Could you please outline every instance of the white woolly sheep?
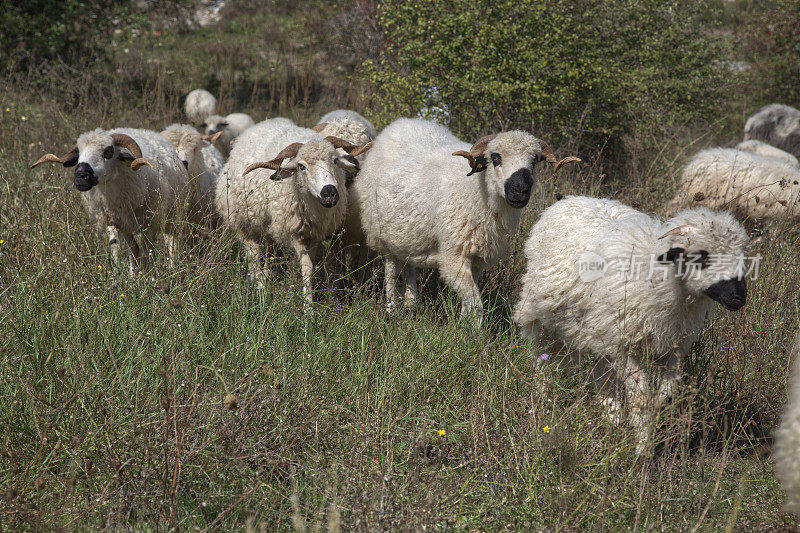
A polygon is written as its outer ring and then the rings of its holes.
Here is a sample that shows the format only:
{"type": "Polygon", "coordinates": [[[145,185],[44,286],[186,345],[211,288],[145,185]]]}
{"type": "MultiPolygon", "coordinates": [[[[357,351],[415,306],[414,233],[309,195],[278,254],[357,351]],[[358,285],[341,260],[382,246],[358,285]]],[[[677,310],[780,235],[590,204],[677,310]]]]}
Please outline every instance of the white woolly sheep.
{"type": "Polygon", "coordinates": [[[683,170],[678,190],[667,208],[668,212],[673,213],[681,206],[700,204],[713,209],[728,209],[739,217],[757,220],[796,220],[800,215],[800,170],[776,158],[760,156],[734,149],[714,148],[699,152],[687,164],[683,170]]]}
{"type": "Polygon", "coordinates": [[[98,129],[80,135],[74,148],[63,157],[47,154],[40,158],[32,167],[45,162],[57,162],[66,167],[75,166],[73,184],[81,193],[81,201],[87,214],[96,222],[99,231],[106,230],[114,260],[120,260],[119,237],[127,244],[130,269],[133,273],[138,263],[145,267],[152,252],[152,245],[158,233],[162,232],[171,262],[177,255],[177,238],[184,216],[192,216],[191,209],[194,192],[187,173],[171,143],[156,132],[138,129],[121,128],[107,131],[98,129]],[[143,255],[133,235],[142,234],[141,242],[146,251],[143,255]]]}
{"type": "Polygon", "coordinates": [[[609,382],[625,388],[632,423],[639,433],[639,452],[644,448],[650,417],[647,407],[649,384],[640,362],[648,355],[653,370],[660,374],[660,385],[654,399],[657,406],[670,395],[679,378],[679,364],[696,340],[716,301],[729,310],[739,310],[746,303],[746,249],[748,237],[741,225],[728,213],[711,211],[703,207],[686,210],[663,222],[614,200],[570,196],[549,207],[532,228],[525,246],[527,270],[522,279],[522,293],[512,315],[523,336],[538,345],[542,331],[574,353],[590,355],[597,361],[604,395],[604,404],[615,421],[620,405],[609,390],[609,382]]]}
{"type": "Polygon", "coordinates": [[[198,202],[195,212],[202,214],[203,222],[210,226],[214,226],[217,220],[214,203],[216,184],[221,168],[222,157],[213,145],[208,143],[214,141],[221,133],[206,139],[193,126],[180,124],[172,124],[160,133],[171,142],[194,184],[194,188],[197,194],[196,202],[198,202]],[[206,163],[207,156],[214,166],[210,168],[206,163]],[[219,155],[219,157],[208,151],[208,147],[219,155]]]}
{"type": "Polygon", "coordinates": [[[396,277],[402,273],[406,283],[405,295],[407,307],[413,306],[417,295],[416,268],[437,268],[445,281],[462,299],[462,314],[474,314],[480,324],[483,306],[476,281],[484,269],[492,266],[505,257],[535,183],[534,167],[538,161],[547,161],[557,170],[560,165],[575,158],[558,161],[545,143],[531,134],[520,131],[511,131],[484,137],[471,146],[455,137],[446,127],[420,119],[399,119],[383,130],[365,159],[351,192],[360,209],[362,226],[369,247],[385,257],[385,279],[388,310],[393,311],[396,306],[396,277]]]}
{"type": "Polygon", "coordinates": [[[778,159],[794,167],[800,167],[800,164],[795,156],[766,143],[756,140],[746,140],[748,141],[743,141],[736,145],[735,149],[766,157],[770,157],[778,159]]]}
{"type": "Polygon", "coordinates": [[[356,165],[348,158],[340,157],[336,150],[340,147],[353,156],[368,150],[370,145],[357,146],[332,136],[323,137],[314,130],[291,125],[279,120],[266,120],[251,128],[237,141],[222,172],[216,198],[216,207],[222,218],[243,243],[248,259],[249,278],[259,284],[263,281],[264,244],[274,242],[293,248],[300,261],[307,311],[312,303],[311,279],[323,241],[331,237],[344,223],[348,197],[344,174],[345,170],[355,171],[356,165]]]}
{"type": "Polygon", "coordinates": [[[775,471],[787,495],[786,510],[800,516],[800,332],[798,332],[790,352],[789,359],[794,358],[794,368],[790,380],[790,387],[788,393],[788,401],[783,413],[780,425],[775,432],[775,438],[773,458],[776,464],[775,471]]]}
{"type": "Polygon", "coordinates": [[[214,142],[215,145],[225,158],[229,157],[231,150],[231,143],[240,135],[255,124],[253,120],[249,115],[242,113],[233,113],[224,117],[217,115],[212,115],[206,118],[201,126],[205,131],[206,135],[211,136],[221,132],[221,134],[214,142]]]}
{"type": "Polygon", "coordinates": [[[190,92],[187,96],[184,105],[185,113],[189,121],[195,125],[199,125],[203,123],[207,117],[217,114],[217,100],[211,93],[203,89],[197,89],[190,92]]]}
{"type": "Polygon", "coordinates": [[[747,119],[744,129],[744,140],[760,140],[800,158],[800,110],[781,104],[771,104],[764,107],[747,119]]]}
{"type": "Polygon", "coordinates": [[[377,136],[377,130],[371,122],[356,111],[344,109],[339,109],[337,110],[331,111],[322,116],[318,123],[318,124],[331,122],[337,119],[345,119],[362,124],[364,127],[364,132],[369,138],[369,140],[374,140],[377,136]]]}

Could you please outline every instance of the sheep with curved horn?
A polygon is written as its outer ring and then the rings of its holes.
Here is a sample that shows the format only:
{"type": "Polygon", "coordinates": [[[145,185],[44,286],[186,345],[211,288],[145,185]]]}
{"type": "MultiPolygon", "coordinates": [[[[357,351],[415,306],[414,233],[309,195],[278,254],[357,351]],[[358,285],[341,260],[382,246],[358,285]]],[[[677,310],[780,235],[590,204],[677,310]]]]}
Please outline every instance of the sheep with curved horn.
{"type": "Polygon", "coordinates": [[[112,254],[116,261],[121,261],[120,238],[127,244],[127,254],[131,274],[140,266],[145,266],[152,252],[155,239],[161,232],[167,247],[170,261],[174,261],[177,251],[177,235],[183,219],[191,208],[194,192],[187,173],[171,143],[154,131],[123,128],[107,131],[100,129],[84,133],[78,137],[75,147],[63,157],[46,154],[33,164],[32,168],[44,162],[60,163],[65,167],[74,167],[73,184],[80,193],[81,201],[86,212],[95,222],[99,231],[107,233],[112,254]],[[134,236],[140,233],[146,253],[142,253],[134,236]]]}
{"type": "Polygon", "coordinates": [[[272,242],[294,250],[300,262],[305,300],[304,309],[309,310],[312,302],[312,276],[319,259],[322,243],[342,227],[347,209],[348,193],[345,183],[345,171],[356,171],[357,165],[339,152],[359,153],[370,148],[335,136],[323,135],[310,129],[296,126],[284,120],[272,119],[259,123],[239,137],[223,170],[216,198],[216,207],[227,227],[234,231],[243,244],[247,255],[249,278],[258,285],[263,284],[266,274],[264,263],[264,248],[272,242]]]}
{"type": "Polygon", "coordinates": [[[471,145],[459,140],[444,126],[420,119],[399,119],[384,129],[363,162],[361,170],[353,186],[353,196],[360,206],[362,227],[369,247],[385,258],[385,268],[387,307],[391,312],[397,305],[397,279],[401,274],[405,281],[405,304],[412,307],[417,297],[416,268],[437,268],[442,278],[461,298],[463,315],[472,315],[480,322],[484,308],[476,281],[483,270],[496,264],[508,254],[510,243],[518,228],[524,207],[528,204],[536,182],[535,167],[541,161],[548,160],[546,144],[531,134],[521,131],[510,131],[483,137],[471,145]]]}

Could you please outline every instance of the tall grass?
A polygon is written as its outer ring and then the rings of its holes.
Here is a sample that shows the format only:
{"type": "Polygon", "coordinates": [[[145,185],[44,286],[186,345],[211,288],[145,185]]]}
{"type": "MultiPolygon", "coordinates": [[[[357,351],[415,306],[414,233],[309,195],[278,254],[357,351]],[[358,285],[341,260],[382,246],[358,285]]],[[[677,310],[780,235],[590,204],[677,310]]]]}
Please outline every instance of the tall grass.
{"type": "MultiPolygon", "coordinates": [[[[586,154],[589,163],[538,189],[507,261],[486,274],[482,283],[489,309],[487,325],[480,333],[461,321],[457,299],[431,279],[417,311],[387,316],[380,298],[361,290],[344,299],[320,282],[314,315],[304,316],[298,270],[290,253],[278,258],[268,286],[260,292],[248,287],[237,248],[225,234],[214,234],[202,250],[188,251],[173,270],[162,257],[151,274],[131,278],[112,264],[103,242],[80,210],[78,195],[61,167],[32,171],[27,166],[44,152],[68,150],[78,133],[97,126],[133,125],[158,129],[180,117],[181,75],[147,62],[144,52],[128,65],[140,77],[92,83],[92,76],[66,69],[46,77],[10,75],[4,79],[0,116],[0,308],[0,458],[0,530],[116,529],[154,530],[416,530],[421,529],[573,531],[664,530],[712,531],[798,528],[797,519],[779,512],[783,496],[768,459],[769,437],[783,399],[789,364],[786,348],[800,317],[798,227],[768,228],[752,250],[763,255],[761,277],[751,285],[749,304],[737,314],[719,311],[684,365],[684,389],[660,415],[654,444],[645,457],[637,458],[631,430],[606,424],[584,368],[543,370],[535,364],[542,349],[525,345],[508,322],[524,263],[520,249],[531,223],[562,193],[608,195],[657,213],[669,195],[684,156],[704,144],[733,142],[724,136],[706,138],[688,129],[654,140],[642,138],[625,175],[605,176],[600,154],[586,154]],[[538,393],[544,380],[552,384],[548,395],[538,393]]],[[[239,102],[252,113],[287,114],[308,123],[325,108],[352,103],[350,94],[323,89],[314,58],[297,75],[244,86],[251,96],[239,96],[234,65],[218,89],[232,112],[239,102]]],[[[231,42],[218,61],[236,56],[242,43],[231,42]]],[[[191,42],[192,33],[171,44],[191,42]]]]}

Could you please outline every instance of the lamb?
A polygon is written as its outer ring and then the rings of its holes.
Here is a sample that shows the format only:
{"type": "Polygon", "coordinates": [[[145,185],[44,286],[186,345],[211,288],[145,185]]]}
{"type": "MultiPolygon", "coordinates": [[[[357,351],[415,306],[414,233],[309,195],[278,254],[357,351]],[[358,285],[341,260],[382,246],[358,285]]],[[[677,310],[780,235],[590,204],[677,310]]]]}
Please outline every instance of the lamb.
{"type": "Polygon", "coordinates": [[[533,171],[537,161],[548,161],[556,171],[565,162],[580,160],[572,157],[558,162],[551,149],[541,140],[523,131],[510,131],[481,138],[471,146],[455,137],[446,127],[420,119],[398,119],[379,134],[350,192],[360,207],[362,225],[368,246],[385,257],[385,280],[388,311],[393,312],[396,306],[397,275],[401,273],[405,281],[405,305],[411,308],[417,297],[416,268],[437,268],[443,279],[462,299],[462,315],[473,315],[478,326],[482,320],[483,305],[476,281],[483,270],[494,265],[507,255],[510,241],[518,227],[523,208],[527,205],[535,183],[533,171]]]}
{"type": "Polygon", "coordinates": [[[364,131],[371,141],[377,137],[377,130],[371,122],[356,111],[344,109],[339,109],[326,113],[318,122],[318,124],[331,122],[337,119],[345,119],[362,124],[364,127],[364,131]]]}
{"type": "Polygon", "coordinates": [[[539,345],[542,331],[575,354],[589,354],[599,363],[595,369],[609,417],[618,422],[619,404],[609,386],[614,383],[624,389],[630,412],[630,420],[639,435],[638,452],[646,445],[650,414],[648,408],[649,378],[641,367],[642,359],[648,356],[653,371],[660,377],[660,385],[655,392],[655,407],[669,397],[679,381],[679,364],[696,340],[716,301],[729,311],[739,310],[747,302],[746,268],[754,265],[744,260],[748,239],[745,229],[728,213],[712,211],[704,207],[685,210],[663,222],[616,201],[589,197],[569,196],[548,208],[532,228],[525,246],[527,270],[522,279],[522,293],[513,313],[513,320],[533,346],[539,345]]]}
{"type": "Polygon", "coordinates": [[[692,204],[701,204],[713,209],[728,209],[741,218],[763,221],[796,220],[800,217],[800,170],[776,158],[760,156],[734,149],[714,148],[698,152],[684,168],[678,190],[667,208],[668,212],[673,213],[681,206],[692,204]]]}
{"type": "Polygon", "coordinates": [[[762,141],[792,154],[796,157],[800,157],[800,110],[782,104],[771,104],[764,107],[747,119],[744,129],[744,140],[754,139],[762,141]]]}
{"type": "Polygon", "coordinates": [[[217,113],[217,100],[211,93],[203,89],[197,89],[190,92],[187,96],[184,105],[185,112],[188,119],[192,124],[197,125],[202,124],[208,117],[217,113]]]}
{"type": "Polygon", "coordinates": [[[800,164],[795,156],[761,141],[755,140],[747,140],[736,145],[735,149],[762,156],[776,158],[792,166],[800,168],[800,164]]]}
{"type": "Polygon", "coordinates": [[[794,368],[791,379],[787,405],[784,411],[780,425],[775,433],[775,441],[773,457],[776,464],[775,471],[787,495],[786,510],[800,516],[800,330],[796,335],[790,353],[790,358],[794,357],[794,368]]]}
{"type": "Polygon", "coordinates": [[[211,115],[205,119],[201,126],[205,131],[206,135],[212,136],[219,132],[223,133],[217,139],[214,144],[225,158],[229,157],[231,149],[231,143],[240,135],[255,124],[253,120],[249,115],[242,113],[233,113],[224,117],[217,115],[211,115]]]}
{"type": "Polygon", "coordinates": [[[66,167],[75,167],[73,184],[81,193],[81,201],[86,212],[96,222],[98,230],[107,232],[113,258],[118,262],[122,259],[119,242],[119,236],[126,242],[130,273],[140,267],[146,267],[153,250],[152,246],[157,234],[161,231],[172,263],[177,255],[177,237],[184,217],[193,216],[190,212],[195,193],[190,182],[188,174],[171,143],[156,132],[139,129],[121,128],[106,131],[99,129],[84,133],[78,137],[75,147],[62,157],[47,153],[34,163],[31,168],[45,162],[57,162],[66,167]],[[141,242],[146,251],[142,254],[134,236],[138,233],[142,234],[141,242]]]}
{"type": "Polygon", "coordinates": [[[344,170],[355,171],[356,165],[348,158],[339,156],[336,150],[340,147],[353,157],[369,149],[371,145],[355,145],[334,136],[323,137],[313,130],[292,125],[280,120],[266,120],[248,130],[234,146],[229,160],[223,169],[216,197],[216,207],[227,227],[234,231],[244,245],[248,260],[249,279],[259,285],[263,283],[263,244],[272,242],[292,247],[300,260],[306,311],[310,310],[313,301],[311,279],[322,242],[332,236],[343,225],[348,201],[344,170]]]}
{"type": "Polygon", "coordinates": [[[202,214],[203,222],[207,225],[212,227],[216,225],[217,220],[214,202],[216,184],[221,168],[221,154],[218,159],[215,153],[206,151],[206,147],[219,154],[218,150],[211,143],[221,135],[221,131],[206,140],[193,126],[178,124],[172,124],[160,133],[171,142],[194,184],[198,196],[195,200],[197,205],[194,211],[202,214]],[[209,167],[206,163],[207,156],[214,166],[209,167]]]}

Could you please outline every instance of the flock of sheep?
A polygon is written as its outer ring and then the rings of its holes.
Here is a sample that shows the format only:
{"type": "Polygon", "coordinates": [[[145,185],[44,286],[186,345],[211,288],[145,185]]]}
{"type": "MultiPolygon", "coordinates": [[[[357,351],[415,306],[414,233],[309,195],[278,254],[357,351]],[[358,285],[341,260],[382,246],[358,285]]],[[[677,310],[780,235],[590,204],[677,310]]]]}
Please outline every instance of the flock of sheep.
{"type": "MultiPolygon", "coordinates": [[[[363,272],[378,256],[384,259],[387,310],[417,304],[417,268],[437,269],[443,281],[461,297],[463,315],[479,328],[484,308],[477,282],[482,272],[504,259],[537,183],[536,168],[547,162],[554,173],[577,157],[558,158],[544,141],[523,131],[506,131],[467,143],[457,138],[444,126],[420,119],[397,119],[378,134],[372,123],[354,111],[338,110],[323,116],[314,128],[304,128],[283,117],[256,122],[244,114],[217,115],[217,100],[205,90],[195,90],[186,98],[185,113],[194,126],[173,124],[160,133],[138,129],[95,130],[78,136],[76,146],[64,156],[46,154],[33,165],[54,161],[75,169],[73,179],[87,213],[107,235],[114,260],[127,259],[131,273],[147,267],[157,236],[162,236],[170,262],[178,258],[177,237],[185,222],[224,228],[237,236],[245,252],[250,282],[261,286],[269,272],[264,250],[273,244],[295,251],[300,263],[306,312],[313,310],[313,271],[343,268],[341,260],[330,266],[323,251],[327,241],[349,255],[349,271],[363,272]]],[[[800,110],[773,104],[762,109],[747,121],[744,141],[734,149],[714,148],[697,153],[685,166],[677,193],[666,209],[673,217],[663,221],[613,200],[570,195],[546,209],[531,230],[525,246],[527,268],[513,319],[533,347],[548,339],[571,353],[590,354],[597,363],[594,371],[605,412],[614,424],[626,419],[637,432],[640,453],[649,441],[654,409],[670,398],[679,382],[680,361],[692,347],[716,303],[733,312],[746,304],[748,236],[737,217],[765,222],[800,221],[800,110]],[[646,374],[641,363],[646,356],[655,375],[646,374]]],[[[775,455],[792,510],[800,513],[800,367],[785,417],[777,436],[775,455]]]]}

